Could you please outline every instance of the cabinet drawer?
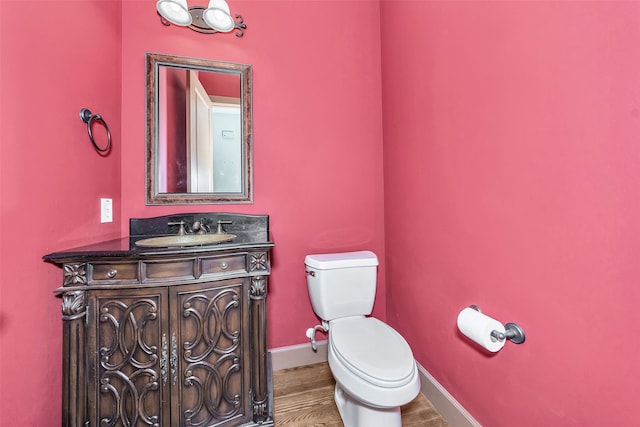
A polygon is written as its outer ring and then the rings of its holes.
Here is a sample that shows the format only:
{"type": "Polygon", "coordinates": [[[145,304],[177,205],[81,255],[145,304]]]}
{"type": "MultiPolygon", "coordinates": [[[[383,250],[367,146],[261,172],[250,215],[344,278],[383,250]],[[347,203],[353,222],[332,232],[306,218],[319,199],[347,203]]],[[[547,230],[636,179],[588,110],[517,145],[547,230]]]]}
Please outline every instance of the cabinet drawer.
{"type": "Polygon", "coordinates": [[[202,275],[228,273],[246,272],[246,255],[236,255],[234,256],[203,258],[201,260],[201,267],[202,275]]]}
{"type": "Polygon", "coordinates": [[[189,259],[185,260],[167,260],[155,262],[144,262],[143,265],[143,282],[159,282],[175,280],[189,280],[195,278],[194,261],[193,259],[189,259]]]}
{"type": "Polygon", "coordinates": [[[90,268],[92,272],[91,277],[93,282],[120,282],[120,281],[128,283],[138,281],[138,262],[132,263],[98,263],[90,264],[90,268]]]}

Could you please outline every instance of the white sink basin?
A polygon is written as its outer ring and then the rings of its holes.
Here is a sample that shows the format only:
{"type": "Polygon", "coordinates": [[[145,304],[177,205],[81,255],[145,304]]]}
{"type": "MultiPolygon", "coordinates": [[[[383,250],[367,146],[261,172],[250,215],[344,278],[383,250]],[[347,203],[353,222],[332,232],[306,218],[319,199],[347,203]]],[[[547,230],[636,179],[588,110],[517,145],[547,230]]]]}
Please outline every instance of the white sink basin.
{"type": "Polygon", "coordinates": [[[143,239],[135,242],[136,245],[140,247],[182,247],[195,246],[219,243],[232,240],[237,236],[230,234],[204,234],[200,235],[196,234],[188,234],[186,235],[176,235],[143,239]]]}

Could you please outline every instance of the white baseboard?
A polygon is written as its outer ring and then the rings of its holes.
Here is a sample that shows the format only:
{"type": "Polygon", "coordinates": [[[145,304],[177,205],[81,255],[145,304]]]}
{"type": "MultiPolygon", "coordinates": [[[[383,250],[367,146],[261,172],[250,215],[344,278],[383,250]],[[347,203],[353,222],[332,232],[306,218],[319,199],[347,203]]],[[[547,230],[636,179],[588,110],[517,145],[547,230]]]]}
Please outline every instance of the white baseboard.
{"type": "Polygon", "coordinates": [[[328,358],[327,340],[317,341],[317,351],[313,351],[310,343],[281,347],[269,350],[271,354],[273,370],[274,371],[318,363],[327,362],[328,358]]]}
{"type": "Polygon", "coordinates": [[[447,421],[453,427],[481,427],[481,424],[476,421],[471,415],[443,386],[423,367],[418,363],[418,369],[420,373],[421,383],[421,391],[427,398],[433,406],[447,421]]]}
{"type": "MultiPolygon", "coordinates": [[[[481,424],[476,421],[468,412],[425,368],[418,364],[421,381],[421,391],[432,404],[435,409],[443,416],[452,427],[481,427],[481,424]]],[[[317,341],[317,351],[313,351],[310,344],[302,344],[270,349],[272,365],[274,371],[312,364],[326,362],[327,360],[327,340],[317,341]]]]}

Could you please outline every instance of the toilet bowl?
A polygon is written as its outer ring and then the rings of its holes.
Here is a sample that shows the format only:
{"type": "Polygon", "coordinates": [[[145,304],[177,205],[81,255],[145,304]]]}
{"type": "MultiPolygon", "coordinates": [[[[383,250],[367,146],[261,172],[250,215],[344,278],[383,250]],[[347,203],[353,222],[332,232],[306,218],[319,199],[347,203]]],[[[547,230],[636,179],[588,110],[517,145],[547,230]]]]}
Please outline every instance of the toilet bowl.
{"type": "Polygon", "coordinates": [[[372,310],[375,293],[377,257],[370,251],[348,253],[313,255],[306,256],[307,273],[309,292],[314,310],[319,317],[328,324],[328,359],[330,368],[336,382],[334,398],[345,427],[398,427],[402,425],[400,407],[417,397],[420,387],[419,373],[411,350],[405,339],[389,325],[373,317],[368,317],[372,310]]]}
{"type": "Polygon", "coordinates": [[[370,317],[338,319],[330,324],[328,348],[328,358],[331,371],[336,381],[335,400],[345,426],[359,426],[382,427],[401,426],[400,407],[414,399],[419,392],[420,384],[417,367],[410,349],[403,337],[385,323],[370,317]]]}

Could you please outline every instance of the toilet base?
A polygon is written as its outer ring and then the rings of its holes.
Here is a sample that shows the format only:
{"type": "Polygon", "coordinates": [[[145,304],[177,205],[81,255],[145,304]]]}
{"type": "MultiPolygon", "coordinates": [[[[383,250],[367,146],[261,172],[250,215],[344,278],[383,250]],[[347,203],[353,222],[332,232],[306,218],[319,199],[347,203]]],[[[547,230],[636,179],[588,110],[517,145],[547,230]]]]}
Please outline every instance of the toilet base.
{"type": "Polygon", "coordinates": [[[334,398],[339,412],[345,427],[402,427],[401,412],[400,407],[384,408],[376,408],[368,406],[352,397],[342,389],[343,388],[336,382],[334,398]]]}

